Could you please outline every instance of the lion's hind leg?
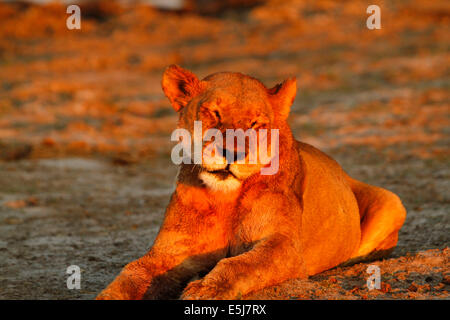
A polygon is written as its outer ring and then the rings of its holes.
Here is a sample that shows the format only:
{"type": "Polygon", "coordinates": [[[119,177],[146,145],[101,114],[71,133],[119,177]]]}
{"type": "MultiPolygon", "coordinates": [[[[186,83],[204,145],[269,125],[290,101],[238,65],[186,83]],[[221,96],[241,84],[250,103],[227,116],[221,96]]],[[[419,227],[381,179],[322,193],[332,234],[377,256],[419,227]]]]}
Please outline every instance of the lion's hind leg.
{"type": "Polygon", "coordinates": [[[406,211],[398,196],[387,190],[373,186],[351,179],[350,183],[357,200],[360,212],[361,224],[361,239],[359,247],[352,256],[351,261],[356,262],[378,259],[387,256],[396,246],[398,239],[398,232],[404,222],[406,215],[406,211]]]}

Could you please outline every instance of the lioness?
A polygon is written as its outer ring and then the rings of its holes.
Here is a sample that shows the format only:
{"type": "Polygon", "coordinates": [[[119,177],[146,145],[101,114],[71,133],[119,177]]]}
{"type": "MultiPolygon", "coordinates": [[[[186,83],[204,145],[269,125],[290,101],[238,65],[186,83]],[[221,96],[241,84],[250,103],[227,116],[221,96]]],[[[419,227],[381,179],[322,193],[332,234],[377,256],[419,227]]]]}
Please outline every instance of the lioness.
{"type": "Polygon", "coordinates": [[[289,79],[270,89],[254,78],[238,73],[225,72],[212,74],[201,81],[191,72],[172,64],[164,73],[161,86],[173,107],[179,114],[179,127],[192,131],[194,121],[202,121],[203,129],[216,128],[223,132],[227,129],[272,128],[279,129],[279,170],[273,175],[260,175],[261,163],[251,164],[227,163],[206,165],[181,164],[176,187],[166,211],[164,221],[150,251],[143,257],[128,264],[111,284],[98,295],[97,299],[149,299],[172,298],[195,299],[234,299],[253,291],[294,278],[307,277],[342,264],[386,256],[395,246],[406,212],[399,198],[389,191],[357,181],[346,174],[337,162],[312,146],[295,140],[286,121],[296,94],[296,79],[289,79]],[[201,279],[193,281],[196,276],[201,279]]]}

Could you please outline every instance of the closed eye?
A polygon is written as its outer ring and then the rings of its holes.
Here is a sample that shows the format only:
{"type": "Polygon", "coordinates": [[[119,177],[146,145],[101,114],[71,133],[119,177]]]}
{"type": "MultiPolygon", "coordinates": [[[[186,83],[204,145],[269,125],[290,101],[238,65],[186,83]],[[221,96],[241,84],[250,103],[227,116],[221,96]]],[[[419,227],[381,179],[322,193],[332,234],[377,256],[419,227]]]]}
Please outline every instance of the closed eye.
{"type": "Polygon", "coordinates": [[[268,123],[268,121],[264,118],[258,118],[258,119],[251,122],[250,127],[251,128],[255,130],[258,129],[263,129],[267,127],[268,123]]]}
{"type": "Polygon", "coordinates": [[[218,110],[213,110],[205,106],[200,107],[200,111],[204,118],[214,122],[219,123],[221,122],[221,119],[220,114],[218,110]]]}
{"type": "Polygon", "coordinates": [[[216,117],[216,118],[218,121],[219,123],[221,120],[221,119],[219,111],[215,110],[214,113],[216,117]]]}

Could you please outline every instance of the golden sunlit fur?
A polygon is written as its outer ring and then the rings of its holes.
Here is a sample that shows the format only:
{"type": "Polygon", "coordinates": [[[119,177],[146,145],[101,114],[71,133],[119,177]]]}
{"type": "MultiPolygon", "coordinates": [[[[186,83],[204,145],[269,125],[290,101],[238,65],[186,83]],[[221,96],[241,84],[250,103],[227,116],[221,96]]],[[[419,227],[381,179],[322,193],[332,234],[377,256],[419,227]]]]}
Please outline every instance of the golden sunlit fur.
{"type": "Polygon", "coordinates": [[[212,190],[213,191],[221,191],[228,192],[233,191],[239,188],[241,184],[241,182],[237,179],[231,176],[230,176],[223,180],[216,177],[215,174],[207,172],[208,171],[204,171],[199,174],[199,177],[203,182],[207,188],[212,190]]]}
{"type": "Polygon", "coordinates": [[[174,109],[180,113],[179,127],[193,131],[193,121],[200,120],[204,125],[203,130],[214,128],[221,130],[258,128],[279,129],[279,168],[275,175],[263,175],[259,172],[266,164],[223,164],[212,168],[205,165],[181,164],[176,189],[168,206],[162,226],[150,251],[141,258],[128,264],[111,284],[98,295],[97,299],[143,299],[176,298],[191,299],[234,299],[253,291],[294,278],[307,277],[342,264],[384,256],[396,245],[398,232],[404,221],[406,212],[399,198],[389,191],[362,183],[349,177],[335,161],[314,147],[295,140],[286,121],[296,93],[296,80],[291,78],[269,90],[258,80],[239,73],[217,73],[199,81],[194,74],[177,66],[170,66],[164,73],[162,86],[174,109]],[[192,281],[197,275],[201,279],[192,281]]]}

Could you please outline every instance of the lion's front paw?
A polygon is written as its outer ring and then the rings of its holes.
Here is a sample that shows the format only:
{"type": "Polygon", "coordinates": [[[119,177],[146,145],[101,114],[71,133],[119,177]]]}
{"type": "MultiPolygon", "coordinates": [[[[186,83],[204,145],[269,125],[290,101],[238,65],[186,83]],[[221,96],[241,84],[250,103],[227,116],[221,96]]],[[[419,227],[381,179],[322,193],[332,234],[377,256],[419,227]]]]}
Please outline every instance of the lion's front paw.
{"type": "Polygon", "coordinates": [[[218,292],[217,289],[211,286],[207,286],[203,284],[203,280],[197,280],[190,283],[189,284],[185,289],[182,294],[181,299],[186,300],[207,300],[218,299],[217,296],[218,292]]]}
{"type": "Polygon", "coordinates": [[[226,300],[233,299],[237,298],[229,286],[222,284],[216,283],[209,281],[201,280],[192,281],[184,290],[181,296],[181,299],[186,300],[226,300]]]}
{"type": "Polygon", "coordinates": [[[126,297],[122,294],[120,292],[116,292],[112,290],[105,289],[94,299],[97,300],[127,300],[127,297],[126,297]]]}

